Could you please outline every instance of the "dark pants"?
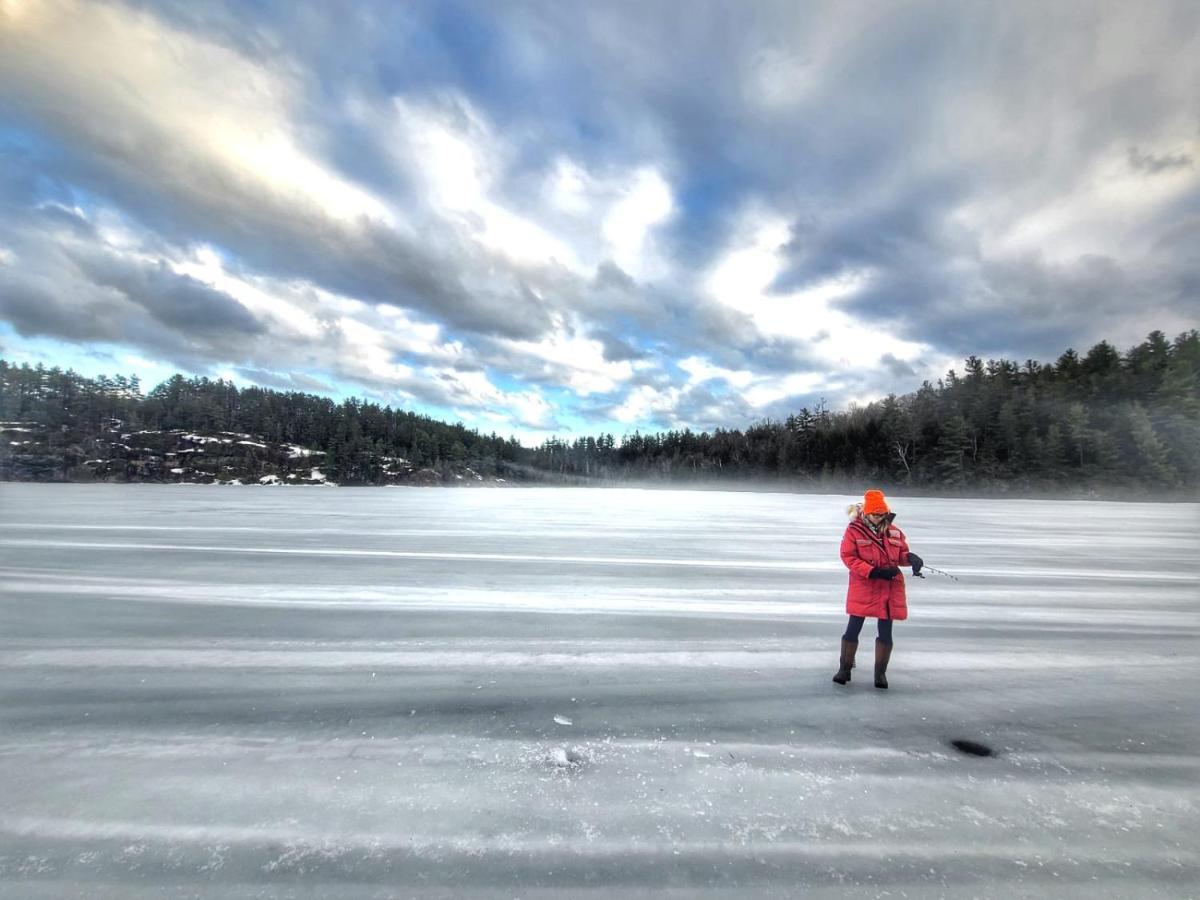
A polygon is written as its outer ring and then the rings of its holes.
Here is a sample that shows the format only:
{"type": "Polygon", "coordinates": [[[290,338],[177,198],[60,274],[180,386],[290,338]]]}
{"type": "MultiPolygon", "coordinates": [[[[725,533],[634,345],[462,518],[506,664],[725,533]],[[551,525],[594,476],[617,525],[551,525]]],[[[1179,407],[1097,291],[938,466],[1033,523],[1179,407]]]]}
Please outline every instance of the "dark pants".
{"type": "MultiPolygon", "coordinates": [[[[843,636],[847,641],[857,641],[865,621],[865,617],[850,615],[846,632],[843,636]]],[[[893,643],[892,636],[892,619],[878,619],[878,638],[882,643],[890,645],[893,643]]]]}

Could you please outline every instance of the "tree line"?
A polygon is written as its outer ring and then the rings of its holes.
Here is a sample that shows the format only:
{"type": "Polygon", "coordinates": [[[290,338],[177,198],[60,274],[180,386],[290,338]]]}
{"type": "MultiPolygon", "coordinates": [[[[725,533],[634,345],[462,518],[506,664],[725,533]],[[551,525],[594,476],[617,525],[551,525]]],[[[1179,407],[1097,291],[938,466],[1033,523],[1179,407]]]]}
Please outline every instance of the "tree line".
{"type": "Polygon", "coordinates": [[[1069,487],[1103,492],[1188,490],[1194,494],[1200,476],[1200,334],[1193,329],[1170,340],[1159,330],[1123,353],[1104,340],[1081,356],[1069,348],[1054,362],[967,359],[962,373],[952,370],[935,384],[926,381],[917,391],[839,412],[803,408],[781,421],[763,421],[743,430],[683,431],[626,435],[618,447],[611,435],[545,442],[533,451],[531,465],[562,476],[624,480],[769,479],[794,485],[833,488],[864,483],[950,492],[983,491],[997,493],[1069,487]]]}
{"type": "Polygon", "coordinates": [[[1123,353],[1104,340],[1082,355],[1068,349],[1053,362],[966,359],[965,367],[911,393],[840,411],[802,408],[782,421],[764,420],[745,429],[690,430],[581,437],[569,442],[556,438],[530,449],[515,440],[354,398],[338,402],[317,395],[238,386],[224,380],[176,375],[144,394],[136,376],[85,377],[69,370],[0,361],[0,421],[35,421],[68,440],[94,434],[116,420],[124,430],[235,432],[324,451],[323,469],[340,483],[377,483],[387,460],[397,458],[445,472],[470,466],[482,474],[564,483],[739,481],[767,480],[795,487],[831,488],[864,484],[952,492],[1000,492],[1045,489],[1196,491],[1200,475],[1200,333],[1193,329],[1170,340],[1159,330],[1123,353]]]}

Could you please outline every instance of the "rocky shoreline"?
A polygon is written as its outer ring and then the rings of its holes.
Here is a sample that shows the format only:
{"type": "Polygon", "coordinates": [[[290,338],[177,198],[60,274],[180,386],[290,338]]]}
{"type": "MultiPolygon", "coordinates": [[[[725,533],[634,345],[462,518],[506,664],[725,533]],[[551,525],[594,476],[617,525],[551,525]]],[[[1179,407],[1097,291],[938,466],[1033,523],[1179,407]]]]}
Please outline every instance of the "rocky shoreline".
{"type": "MultiPolygon", "coordinates": [[[[115,419],[92,435],[64,426],[56,429],[34,422],[0,422],[0,481],[37,482],[199,484],[282,486],[339,486],[330,475],[326,452],[293,444],[268,441],[254,435],[233,432],[161,431],[125,431],[115,419]]],[[[417,466],[402,457],[380,456],[372,461],[378,475],[370,484],[425,486],[507,486],[510,482],[504,478],[480,473],[467,464],[442,464],[435,467],[417,466]]]]}

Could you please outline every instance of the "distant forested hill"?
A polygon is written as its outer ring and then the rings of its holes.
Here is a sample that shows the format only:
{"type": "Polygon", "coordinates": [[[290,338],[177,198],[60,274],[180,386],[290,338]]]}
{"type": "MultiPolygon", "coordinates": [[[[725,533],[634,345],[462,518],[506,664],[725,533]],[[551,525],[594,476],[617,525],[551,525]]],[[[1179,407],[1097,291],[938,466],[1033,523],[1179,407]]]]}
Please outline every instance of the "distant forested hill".
{"type": "Polygon", "coordinates": [[[90,378],[56,368],[14,366],[0,359],[0,480],[213,482],[247,481],[362,484],[421,483],[491,480],[525,452],[518,442],[351,398],[340,403],[316,395],[237,387],[228,381],[174,376],[144,395],[136,377],[90,378]]]}
{"type": "Polygon", "coordinates": [[[1195,497],[1200,476],[1200,332],[1193,330],[1169,340],[1158,330],[1124,353],[1103,341],[1081,356],[1068,349],[1054,362],[967,359],[964,368],[912,393],[844,411],[800,409],[783,421],[763,421],[743,431],[641,433],[550,440],[537,447],[352,398],[341,403],[310,394],[238,387],[226,381],[175,376],[144,395],[136,378],[86,378],[70,371],[0,362],[0,480],[43,480],[333,482],[345,484],[510,482],[515,480],[598,484],[635,482],[762,481],[781,486],[818,489],[870,484],[917,491],[1003,493],[1051,488],[1112,495],[1143,490],[1195,497]]]}
{"type": "Polygon", "coordinates": [[[967,359],[962,374],[952,370],[935,385],[927,382],[916,392],[844,411],[801,409],[782,422],[766,421],[742,431],[717,429],[713,434],[685,431],[625,436],[618,447],[610,436],[544,443],[530,457],[532,466],[569,475],[624,479],[763,476],[819,486],[876,484],[955,493],[1006,493],[1060,488],[1109,494],[1183,491],[1194,499],[1200,478],[1200,334],[1194,329],[1170,341],[1159,330],[1123,353],[1103,341],[1081,356],[1069,349],[1054,362],[967,359]]]}

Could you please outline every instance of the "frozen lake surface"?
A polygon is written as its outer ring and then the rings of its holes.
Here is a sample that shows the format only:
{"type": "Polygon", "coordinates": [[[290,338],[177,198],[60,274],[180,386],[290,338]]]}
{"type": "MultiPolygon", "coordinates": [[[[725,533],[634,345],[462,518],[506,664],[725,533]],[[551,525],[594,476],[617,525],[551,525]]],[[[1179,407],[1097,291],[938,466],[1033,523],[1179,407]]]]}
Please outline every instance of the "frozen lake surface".
{"type": "Polygon", "coordinates": [[[869,622],[851,686],[833,686],[847,575],[837,556],[849,496],[619,490],[313,489],[0,484],[0,898],[762,897],[1190,897],[1200,882],[1200,540],[1198,505],[891,499],[915,552],[961,579],[909,579],[910,620],[897,624],[888,692],[871,687],[869,622]],[[997,751],[991,759],[962,755],[950,741],[980,741],[997,751]]]}

